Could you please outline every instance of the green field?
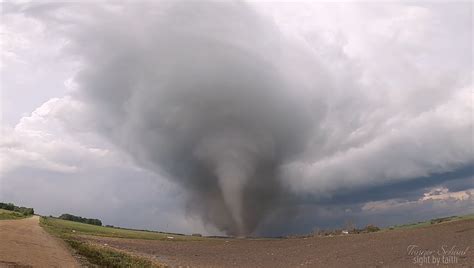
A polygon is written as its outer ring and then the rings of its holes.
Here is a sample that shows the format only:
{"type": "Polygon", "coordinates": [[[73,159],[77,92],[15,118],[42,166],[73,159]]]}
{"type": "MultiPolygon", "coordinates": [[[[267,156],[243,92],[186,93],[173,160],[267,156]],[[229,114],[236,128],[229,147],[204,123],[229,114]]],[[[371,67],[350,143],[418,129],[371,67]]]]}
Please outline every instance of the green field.
{"type": "Polygon", "coordinates": [[[22,219],[31,216],[31,215],[26,216],[21,213],[20,213],[13,211],[2,209],[0,209],[0,220],[7,220],[18,219],[22,219]]]}
{"type": "Polygon", "coordinates": [[[451,222],[455,221],[462,220],[474,219],[474,214],[467,214],[469,215],[456,216],[446,217],[428,220],[429,221],[425,221],[414,223],[399,225],[389,228],[392,229],[396,229],[415,228],[424,227],[429,226],[435,224],[442,224],[447,222],[451,222]]]}
{"type": "Polygon", "coordinates": [[[170,240],[174,241],[191,240],[202,240],[207,238],[183,235],[171,234],[149,231],[143,231],[110,227],[99,226],[64,220],[48,217],[42,217],[40,221],[41,225],[48,230],[58,235],[87,235],[122,238],[156,240],[170,240]],[[173,237],[173,239],[169,239],[168,237],[173,237]]]}

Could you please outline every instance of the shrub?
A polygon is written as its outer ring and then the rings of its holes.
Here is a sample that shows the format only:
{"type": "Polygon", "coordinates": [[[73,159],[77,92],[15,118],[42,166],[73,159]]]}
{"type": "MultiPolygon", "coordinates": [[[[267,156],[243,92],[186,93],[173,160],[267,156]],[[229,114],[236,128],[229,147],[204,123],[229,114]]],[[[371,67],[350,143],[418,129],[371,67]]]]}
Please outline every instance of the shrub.
{"type": "Polygon", "coordinates": [[[13,211],[15,207],[14,204],[10,203],[0,203],[0,209],[3,209],[13,211]]]}
{"type": "Polygon", "coordinates": [[[0,209],[3,209],[17,212],[22,214],[26,216],[35,214],[34,213],[34,209],[33,208],[21,207],[15,206],[14,204],[10,203],[0,203],[0,209]]]}
{"type": "Polygon", "coordinates": [[[380,231],[380,228],[374,225],[370,225],[372,224],[368,225],[367,225],[365,229],[365,231],[370,233],[371,232],[375,232],[380,231]]]}
{"type": "Polygon", "coordinates": [[[102,226],[102,222],[100,220],[96,219],[83,218],[83,217],[73,215],[69,214],[63,214],[59,216],[59,220],[60,219],[79,222],[93,225],[102,226]]]}
{"type": "Polygon", "coordinates": [[[430,224],[436,224],[444,222],[453,220],[456,217],[454,216],[449,216],[451,217],[447,217],[432,219],[430,222],[430,224]]]}

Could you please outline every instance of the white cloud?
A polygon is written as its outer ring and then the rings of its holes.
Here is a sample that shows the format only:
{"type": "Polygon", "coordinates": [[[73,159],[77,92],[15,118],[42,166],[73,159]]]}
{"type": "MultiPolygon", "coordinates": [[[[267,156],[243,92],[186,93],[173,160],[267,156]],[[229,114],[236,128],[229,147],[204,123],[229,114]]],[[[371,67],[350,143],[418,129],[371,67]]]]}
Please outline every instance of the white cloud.
{"type": "MultiPolygon", "coordinates": [[[[424,196],[414,201],[393,199],[369,202],[365,203],[361,208],[362,210],[374,213],[378,213],[402,210],[408,210],[412,212],[422,211],[429,206],[445,210],[443,213],[449,213],[449,207],[453,209],[458,206],[465,206],[468,208],[467,212],[474,210],[474,189],[470,189],[456,192],[450,192],[448,188],[442,187],[432,189],[424,194],[424,196]]],[[[453,210],[452,213],[456,213],[453,210]]]]}
{"type": "Polygon", "coordinates": [[[474,194],[474,189],[463,191],[454,192],[450,192],[448,188],[444,187],[440,187],[442,188],[436,188],[424,194],[424,195],[420,200],[424,201],[429,200],[448,200],[448,199],[464,201],[471,200],[471,202],[474,198],[473,196],[474,194]]]}
{"type": "MultiPolygon", "coordinates": [[[[96,163],[97,159],[103,157],[108,151],[107,149],[91,147],[80,143],[77,138],[81,135],[72,135],[65,127],[65,121],[80,120],[80,104],[68,96],[61,98],[54,98],[48,101],[33,111],[31,115],[23,117],[14,128],[4,127],[2,133],[3,138],[0,144],[2,173],[6,173],[13,170],[24,167],[33,167],[46,170],[67,173],[72,173],[76,172],[81,168],[76,165],[82,162],[81,159],[88,159],[90,164],[96,163]]],[[[111,162],[119,160],[114,158],[111,162]]],[[[102,159],[100,163],[106,163],[102,159]]]]}

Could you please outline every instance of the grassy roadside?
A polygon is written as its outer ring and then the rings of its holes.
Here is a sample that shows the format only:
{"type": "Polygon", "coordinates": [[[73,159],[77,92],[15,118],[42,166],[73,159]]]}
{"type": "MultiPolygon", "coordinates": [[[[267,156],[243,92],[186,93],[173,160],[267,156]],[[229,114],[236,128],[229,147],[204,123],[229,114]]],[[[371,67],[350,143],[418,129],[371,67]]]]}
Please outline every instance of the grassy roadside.
{"type": "Polygon", "coordinates": [[[64,240],[74,251],[76,253],[83,256],[92,264],[97,265],[100,267],[164,267],[164,266],[154,263],[149,260],[107,248],[89,244],[78,239],[78,234],[82,234],[85,233],[94,235],[97,232],[103,234],[108,232],[106,231],[100,232],[102,228],[108,228],[104,227],[91,225],[80,223],[65,221],[57,219],[45,217],[40,217],[40,225],[49,233],[64,240]],[[74,228],[79,229],[77,234],[74,228]]]}
{"type": "Polygon", "coordinates": [[[104,267],[166,267],[161,265],[156,264],[147,259],[134,256],[121,252],[114,250],[101,247],[82,242],[72,238],[64,239],[72,249],[73,249],[79,254],[87,258],[90,263],[104,267]]]}
{"type": "Polygon", "coordinates": [[[0,209],[0,220],[6,220],[19,219],[23,219],[29,217],[31,217],[31,215],[25,215],[21,213],[13,211],[2,209],[0,209]]]}

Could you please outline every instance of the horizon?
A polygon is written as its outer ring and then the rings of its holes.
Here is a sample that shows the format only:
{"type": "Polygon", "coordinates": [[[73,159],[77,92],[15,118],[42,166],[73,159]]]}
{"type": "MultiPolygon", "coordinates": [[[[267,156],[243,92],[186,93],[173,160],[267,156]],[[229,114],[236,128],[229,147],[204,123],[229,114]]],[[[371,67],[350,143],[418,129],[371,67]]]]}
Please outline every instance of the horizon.
{"type": "Polygon", "coordinates": [[[241,236],[272,237],[311,233],[315,228],[330,229],[341,227],[348,221],[360,227],[370,224],[386,227],[455,215],[474,214],[473,91],[473,28],[472,3],[402,2],[379,3],[265,2],[162,1],[133,3],[85,2],[13,2],[2,2],[0,145],[0,201],[33,208],[41,215],[60,215],[64,213],[101,220],[105,224],[135,229],[212,236],[241,236]]]}

